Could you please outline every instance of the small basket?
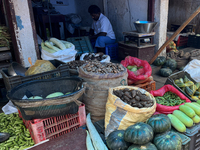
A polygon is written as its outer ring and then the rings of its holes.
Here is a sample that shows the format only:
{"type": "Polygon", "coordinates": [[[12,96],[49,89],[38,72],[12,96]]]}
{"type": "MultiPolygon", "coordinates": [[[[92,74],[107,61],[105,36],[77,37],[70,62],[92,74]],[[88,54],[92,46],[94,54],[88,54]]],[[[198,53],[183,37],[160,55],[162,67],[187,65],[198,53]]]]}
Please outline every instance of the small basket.
{"type": "Polygon", "coordinates": [[[8,92],[7,96],[13,103],[13,104],[17,106],[21,113],[23,118],[26,120],[39,119],[62,115],[69,114],[73,114],[77,113],[79,105],[82,103],[76,99],[79,99],[83,93],[85,89],[83,86],[83,81],[81,78],[77,77],[67,77],[65,78],[61,78],[42,80],[38,80],[27,82],[17,86],[8,92]],[[53,98],[50,98],[46,99],[45,97],[50,94],[56,92],[61,92],[63,93],[72,92],[69,94],[53,98]],[[40,96],[44,98],[45,99],[22,99],[26,94],[27,96],[27,89],[32,95],[36,96],[40,96]]]}

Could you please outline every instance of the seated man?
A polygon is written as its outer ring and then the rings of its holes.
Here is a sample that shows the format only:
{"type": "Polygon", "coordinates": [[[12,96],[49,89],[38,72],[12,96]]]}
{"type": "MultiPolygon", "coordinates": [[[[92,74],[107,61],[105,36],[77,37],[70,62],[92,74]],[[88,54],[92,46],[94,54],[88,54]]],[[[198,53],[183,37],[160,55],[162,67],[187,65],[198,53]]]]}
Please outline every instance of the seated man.
{"type": "Polygon", "coordinates": [[[100,9],[99,7],[95,5],[91,5],[88,9],[88,11],[92,17],[94,21],[93,20],[92,29],[90,32],[90,34],[94,35],[90,38],[95,38],[96,40],[95,47],[97,50],[97,52],[101,52],[105,53],[105,46],[106,44],[110,44],[115,43],[115,35],[113,31],[112,26],[110,22],[107,17],[102,14],[100,9]]]}

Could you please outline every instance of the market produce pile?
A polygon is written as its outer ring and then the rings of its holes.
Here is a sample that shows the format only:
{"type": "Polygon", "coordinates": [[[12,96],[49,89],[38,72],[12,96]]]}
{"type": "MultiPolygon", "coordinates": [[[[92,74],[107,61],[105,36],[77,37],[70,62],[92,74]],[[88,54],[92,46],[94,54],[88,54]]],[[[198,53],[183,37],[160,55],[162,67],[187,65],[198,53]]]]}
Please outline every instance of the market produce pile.
{"type": "Polygon", "coordinates": [[[120,64],[114,63],[103,63],[95,61],[91,61],[93,62],[88,62],[87,64],[83,65],[83,70],[89,72],[104,74],[109,73],[116,73],[123,72],[125,68],[120,64]]]}
{"type": "Polygon", "coordinates": [[[157,103],[162,105],[169,106],[174,106],[179,105],[186,102],[184,101],[186,100],[183,100],[178,96],[176,94],[169,91],[170,92],[166,92],[163,96],[159,96],[155,97],[157,103]]]}
{"type": "Polygon", "coordinates": [[[122,90],[114,90],[113,93],[123,101],[128,104],[132,106],[133,107],[143,108],[144,107],[152,107],[154,103],[152,99],[144,94],[143,95],[140,91],[134,90],[130,90],[127,88],[126,88],[122,90]]]}
{"type": "Polygon", "coordinates": [[[27,130],[22,120],[18,115],[18,113],[17,113],[6,115],[4,113],[0,113],[0,132],[10,133],[10,138],[6,141],[2,143],[0,143],[0,150],[2,149],[2,150],[6,149],[5,150],[9,149],[10,150],[22,150],[26,148],[30,147],[34,145],[34,143],[31,137],[28,128],[27,130]]]}
{"type": "Polygon", "coordinates": [[[184,132],[186,131],[186,127],[191,127],[195,124],[199,123],[200,121],[200,101],[197,102],[199,103],[194,102],[190,103],[186,103],[183,105],[179,106],[179,110],[174,110],[172,114],[168,114],[169,119],[170,118],[172,125],[176,130],[180,132],[184,132]]]}
{"type": "Polygon", "coordinates": [[[50,38],[50,40],[48,41],[42,42],[41,45],[42,49],[50,53],[54,53],[60,51],[60,50],[64,50],[72,47],[74,45],[71,43],[66,41],[60,40],[56,38],[50,38]]]}
{"type": "Polygon", "coordinates": [[[200,83],[196,82],[198,83],[195,83],[192,81],[185,75],[184,78],[180,78],[175,80],[174,83],[185,93],[190,97],[192,98],[190,99],[196,100],[198,100],[196,101],[200,100],[200,83]]]}
{"type": "Polygon", "coordinates": [[[86,54],[83,59],[84,60],[93,60],[100,61],[104,59],[106,59],[107,56],[102,53],[95,53],[97,54],[92,53],[90,54],[86,54]]]}
{"type": "Polygon", "coordinates": [[[110,133],[106,140],[107,145],[110,150],[181,150],[182,145],[182,141],[180,136],[175,132],[171,131],[171,122],[167,115],[161,114],[157,114],[159,115],[154,115],[150,118],[148,119],[146,123],[141,122],[135,123],[136,124],[130,126],[125,130],[116,130],[110,133]]]}
{"type": "Polygon", "coordinates": [[[71,69],[77,69],[81,66],[87,62],[88,61],[75,60],[76,61],[71,61],[67,63],[67,66],[71,69]]]}
{"type": "Polygon", "coordinates": [[[9,47],[10,46],[11,38],[8,28],[9,27],[4,26],[0,26],[0,47],[9,47]]]}

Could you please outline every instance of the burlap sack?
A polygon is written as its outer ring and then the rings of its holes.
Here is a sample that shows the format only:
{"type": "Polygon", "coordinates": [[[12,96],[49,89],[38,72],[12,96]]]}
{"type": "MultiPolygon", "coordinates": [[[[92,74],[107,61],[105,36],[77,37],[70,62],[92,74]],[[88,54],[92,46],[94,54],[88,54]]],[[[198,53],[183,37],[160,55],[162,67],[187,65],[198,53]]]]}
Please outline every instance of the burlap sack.
{"type": "Polygon", "coordinates": [[[168,53],[167,54],[167,59],[175,59],[177,63],[177,69],[181,69],[179,68],[186,66],[190,60],[190,53],[189,52],[183,53],[185,52],[181,50],[177,52],[170,51],[172,52],[168,53]]]}
{"type": "Polygon", "coordinates": [[[93,122],[106,118],[105,117],[106,104],[108,95],[108,90],[110,87],[114,87],[123,85],[127,85],[127,80],[128,74],[126,69],[122,72],[115,74],[112,73],[102,74],[93,73],[84,71],[82,67],[82,66],[78,69],[79,73],[79,76],[87,82],[85,93],[83,95],[83,103],[85,104],[87,113],[91,113],[91,118],[93,122]]]}
{"type": "Polygon", "coordinates": [[[107,137],[112,131],[119,130],[124,130],[128,127],[138,122],[144,122],[153,115],[156,109],[156,101],[155,99],[150,93],[143,89],[137,87],[131,86],[118,86],[120,87],[110,88],[106,105],[105,124],[105,137],[107,137]],[[152,107],[146,108],[141,108],[133,107],[126,103],[121,100],[120,98],[113,94],[113,90],[121,90],[125,89],[125,88],[137,90],[149,97],[154,101],[154,105],[152,107]]]}

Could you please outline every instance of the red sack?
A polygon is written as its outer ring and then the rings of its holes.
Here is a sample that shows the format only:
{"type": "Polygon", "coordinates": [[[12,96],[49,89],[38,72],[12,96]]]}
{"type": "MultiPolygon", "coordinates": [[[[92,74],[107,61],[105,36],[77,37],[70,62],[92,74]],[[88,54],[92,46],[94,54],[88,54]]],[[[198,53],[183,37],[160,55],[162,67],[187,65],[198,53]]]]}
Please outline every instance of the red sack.
{"type": "MultiPolygon", "coordinates": [[[[154,97],[159,96],[163,96],[166,92],[171,91],[173,93],[174,93],[181,98],[181,99],[186,101],[187,102],[191,102],[188,98],[181,93],[181,92],[171,85],[164,85],[163,87],[155,91],[150,91],[150,95],[151,93],[154,97]]],[[[175,106],[167,106],[159,104],[157,104],[156,111],[156,112],[160,113],[167,114],[173,113],[174,110],[178,110],[180,105],[182,105],[185,103],[175,106]]]]}
{"type": "Polygon", "coordinates": [[[126,60],[122,60],[121,63],[124,67],[126,67],[130,65],[132,66],[135,65],[138,67],[143,66],[143,68],[142,68],[138,70],[137,70],[136,74],[131,71],[127,69],[128,75],[128,79],[133,81],[131,82],[132,84],[136,82],[136,81],[143,80],[147,79],[150,75],[151,77],[152,70],[151,66],[149,64],[146,60],[141,60],[135,57],[128,56],[124,59],[126,60]]]}

